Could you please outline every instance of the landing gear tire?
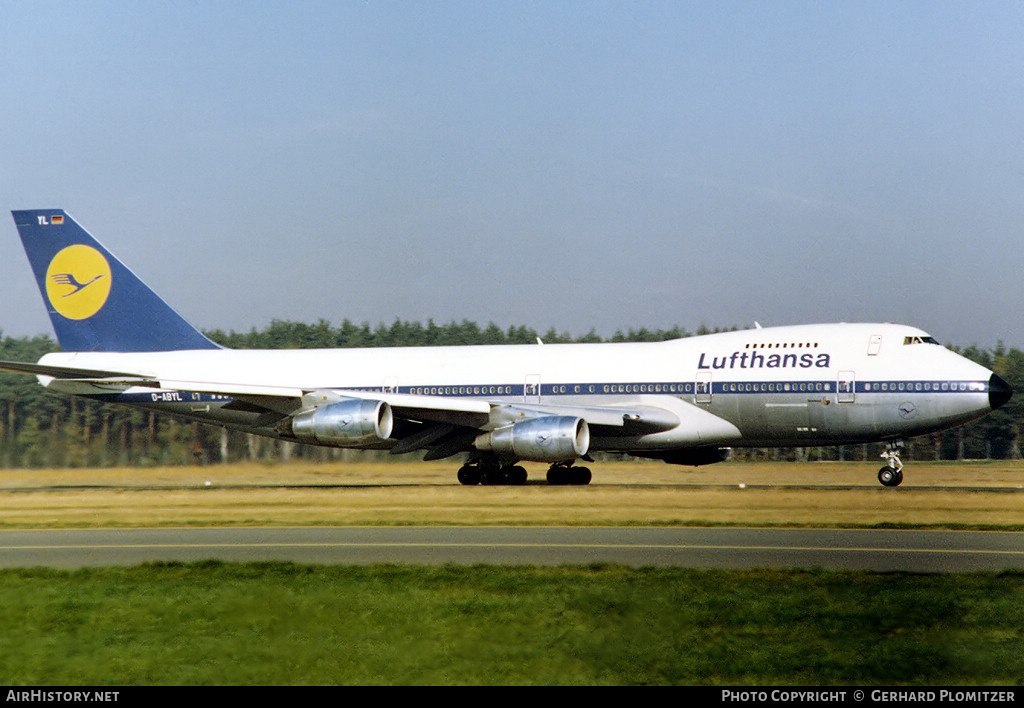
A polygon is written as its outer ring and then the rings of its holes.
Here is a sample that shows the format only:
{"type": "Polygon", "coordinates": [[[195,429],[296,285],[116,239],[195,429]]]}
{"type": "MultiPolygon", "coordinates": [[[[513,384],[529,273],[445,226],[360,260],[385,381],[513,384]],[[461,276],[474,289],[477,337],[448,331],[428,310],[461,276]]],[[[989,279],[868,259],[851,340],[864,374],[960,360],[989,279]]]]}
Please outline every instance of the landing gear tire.
{"type": "Polygon", "coordinates": [[[459,469],[457,475],[458,480],[461,484],[469,486],[478,485],[481,483],[481,476],[479,467],[472,465],[465,465],[459,469]]]}
{"type": "Polygon", "coordinates": [[[592,474],[590,468],[564,465],[554,465],[547,471],[547,480],[550,485],[586,485],[590,483],[592,479],[592,474]]]}
{"type": "Polygon", "coordinates": [[[482,473],[482,484],[492,486],[502,486],[511,484],[509,470],[510,468],[505,466],[485,467],[482,473]]]}
{"type": "Polygon", "coordinates": [[[528,478],[527,471],[523,467],[516,465],[509,468],[508,473],[508,483],[511,485],[517,486],[526,484],[528,478]]]}
{"type": "Polygon", "coordinates": [[[887,466],[880,469],[878,475],[879,482],[884,486],[889,487],[895,487],[900,485],[903,480],[903,471],[887,466]]]}
{"type": "Polygon", "coordinates": [[[592,474],[590,469],[586,467],[570,467],[570,484],[577,485],[586,485],[590,483],[592,479],[592,474]]]}
{"type": "Polygon", "coordinates": [[[568,468],[561,466],[554,466],[548,469],[546,477],[549,485],[564,485],[568,484],[568,468]]]}

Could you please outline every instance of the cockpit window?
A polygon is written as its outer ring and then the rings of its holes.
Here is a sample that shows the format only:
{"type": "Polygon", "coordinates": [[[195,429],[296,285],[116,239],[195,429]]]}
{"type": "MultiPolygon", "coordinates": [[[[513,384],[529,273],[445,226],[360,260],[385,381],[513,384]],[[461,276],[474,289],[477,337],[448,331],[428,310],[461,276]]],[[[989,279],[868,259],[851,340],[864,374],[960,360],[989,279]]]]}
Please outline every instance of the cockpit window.
{"type": "Polygon", "coordinates": [[[939,345],[939,342],[934,338],[930,336],[907,336],[904,340],[904,345],[919,344],[932,344],[939,345]]]}

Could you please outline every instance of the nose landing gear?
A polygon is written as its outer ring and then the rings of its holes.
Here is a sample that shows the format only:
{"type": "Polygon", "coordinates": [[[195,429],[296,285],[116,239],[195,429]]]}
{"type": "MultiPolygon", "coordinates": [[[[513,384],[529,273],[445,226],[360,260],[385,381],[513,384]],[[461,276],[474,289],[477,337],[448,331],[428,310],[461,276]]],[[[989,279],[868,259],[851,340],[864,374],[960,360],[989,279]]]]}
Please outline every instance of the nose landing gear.
{"type": "Polygon", "coordinates": [[[900,459],[899,452],[903,445],[902,441],[892,441],[887,444],[887,449],[880,456],[887,461],[887,465],[879,470],[878,477],[879,482],[884,486],[893,487],[900,485],[903,480],[903,464],[900,459]]]}

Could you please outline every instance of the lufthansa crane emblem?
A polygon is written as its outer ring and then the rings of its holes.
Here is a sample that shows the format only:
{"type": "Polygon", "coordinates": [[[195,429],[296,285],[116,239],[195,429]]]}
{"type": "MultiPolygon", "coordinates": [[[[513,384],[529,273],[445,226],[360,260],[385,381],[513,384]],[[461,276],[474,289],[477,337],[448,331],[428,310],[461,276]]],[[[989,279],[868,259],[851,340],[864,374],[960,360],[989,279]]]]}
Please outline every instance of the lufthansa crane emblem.
{"type": "Polygon", "coordinates": [[[56,312],[69,319],[76,320],[86,319],[96,314],[106,302],[111,289],[111,270],[108,262],[98,250],[84,245],[71,245],[59,251],[50,262],[46,276],[46,291],[49,302],[56,312]]]}

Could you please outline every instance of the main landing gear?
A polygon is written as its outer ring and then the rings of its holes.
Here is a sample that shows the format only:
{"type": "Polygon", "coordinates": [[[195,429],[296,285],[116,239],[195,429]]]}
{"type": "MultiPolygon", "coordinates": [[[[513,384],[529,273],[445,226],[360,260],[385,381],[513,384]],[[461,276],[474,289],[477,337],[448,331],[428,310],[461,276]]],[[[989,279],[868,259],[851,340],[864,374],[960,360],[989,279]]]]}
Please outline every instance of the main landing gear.
{"type": "MultiPolygon", "coordinates": [[[[464,485],[524,485],[527,480],[527,471],[518,464],[504,464],[498,459],[478,458],[470,460],[459,469],[457,476],[460,483],[464,485]]],[[[570,463],[558,463],[551,466],[547,473],[547,482],[552,485],[588,485],[592,478],[591,470],[587,467],[575,466],[570,463]]]]}
{"type": "Polygon", "coordinates": [[[904,444],[900,441],[893,441],[888,443],[886,451],[881,454],[881,457],[887,461],[887,465],[879,470],[878,477],[879,481],[883,486],[894,487],[900,485],[903,480],[903,465],[899,457],[899,450],[904,444]]]}
{"type": "Polygon", "coordinates": [[[469,461],[458,470],[457,477],[460,483],[464,485],[524,485],[528,479],[526,469],[518,465],[503,465],[496,461],[481,461],[469,461]]]}
{"type": "Polygon", "coordinates": [[[559,463],[551,466],[547,473],[547,480],[550,485],[586,485],[590,483],[592,478],[592,474],[590,468],[579,466],[574,466],[570,463],[559,463]]]}

